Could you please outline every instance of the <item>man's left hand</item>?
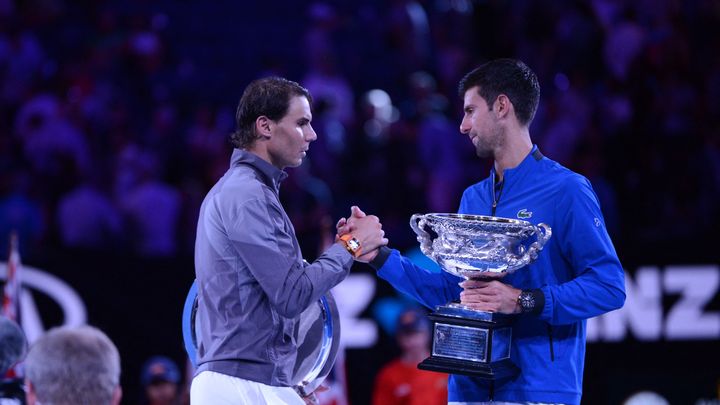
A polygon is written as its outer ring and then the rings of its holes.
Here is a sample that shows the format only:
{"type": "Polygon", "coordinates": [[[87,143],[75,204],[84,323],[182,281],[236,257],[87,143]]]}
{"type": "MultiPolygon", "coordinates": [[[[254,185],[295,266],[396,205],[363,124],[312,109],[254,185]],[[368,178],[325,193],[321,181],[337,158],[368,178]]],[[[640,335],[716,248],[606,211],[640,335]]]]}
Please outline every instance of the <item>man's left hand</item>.
{"type": "Polygon", "coordinates": [[[520,313],[521,309],[517,300],[522,291],[500,281],[494,280],[466,280],[459,284],[464,290],[460,293],[461,303],[473,309],[489,312],[494,312],[507,314],[520,313]]]}

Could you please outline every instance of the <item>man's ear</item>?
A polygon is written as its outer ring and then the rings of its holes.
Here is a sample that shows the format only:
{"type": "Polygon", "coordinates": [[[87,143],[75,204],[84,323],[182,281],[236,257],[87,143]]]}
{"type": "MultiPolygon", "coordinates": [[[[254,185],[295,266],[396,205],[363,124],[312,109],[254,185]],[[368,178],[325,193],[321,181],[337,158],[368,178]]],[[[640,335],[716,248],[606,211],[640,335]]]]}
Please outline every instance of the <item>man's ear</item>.
{"type": "Polygon", "coordinates": [[[122,389],[120,385],[118,385],[113,392],[113,395],[111,400],[111,404],[114,405],[119,405],[121,401],[122,397],[122,389]]]}
{"type": "Polygon", "coordinates": [[[264,138],[269,139],[273,135],[271,130],[274,123],[268,117],[264,116],[259,116],[255,122],[255,127],[256,133],[260,138],[264,138]]]}
{"type": "Polygon", "coordinates": [[[493,108],[496,114],[496,117],[499,119],[507,117],[513,107],[508,97],[504,94],[500,94],[496,99],[493,108]]]}

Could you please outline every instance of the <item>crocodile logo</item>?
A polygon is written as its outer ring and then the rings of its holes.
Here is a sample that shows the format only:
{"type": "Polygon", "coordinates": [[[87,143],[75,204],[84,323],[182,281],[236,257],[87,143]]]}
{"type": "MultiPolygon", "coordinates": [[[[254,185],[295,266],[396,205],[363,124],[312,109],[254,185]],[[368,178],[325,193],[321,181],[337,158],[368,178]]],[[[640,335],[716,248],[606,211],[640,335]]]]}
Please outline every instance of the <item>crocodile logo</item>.
{"type": "Polygon", "coordinates": [[[532,217],[532,211],[527,211],[527,209],[521,209],[517,214],[517,218],[522,219],[528,219],[532,217]]]}

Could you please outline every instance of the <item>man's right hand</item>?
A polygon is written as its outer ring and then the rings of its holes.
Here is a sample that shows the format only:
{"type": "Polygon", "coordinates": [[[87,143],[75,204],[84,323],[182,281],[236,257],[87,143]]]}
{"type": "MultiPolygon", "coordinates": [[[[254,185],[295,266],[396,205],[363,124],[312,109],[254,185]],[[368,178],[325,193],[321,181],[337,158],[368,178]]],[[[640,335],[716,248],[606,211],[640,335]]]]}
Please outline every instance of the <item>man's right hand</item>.
{"type": "Polygon", "coordinates": [[[350,232],[360,243],[361,249],[361,255],[355,258],[358,261],[367,263],[377,256],[379,248],[388,244],[388,239],[384,237],[384,232],[378,218],[373,215],[367,215],[356,205],[351,208],[351,216],[347,219],[341,218],[336,225],[337,231],[336,241],[341,236],[350,232]]]}

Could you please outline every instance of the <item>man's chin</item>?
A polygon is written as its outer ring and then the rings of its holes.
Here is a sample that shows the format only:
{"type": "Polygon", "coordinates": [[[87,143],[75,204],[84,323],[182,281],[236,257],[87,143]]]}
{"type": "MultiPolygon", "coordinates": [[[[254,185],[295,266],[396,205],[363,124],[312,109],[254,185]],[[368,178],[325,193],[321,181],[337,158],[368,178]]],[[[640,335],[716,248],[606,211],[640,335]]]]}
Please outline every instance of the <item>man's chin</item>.
{"type": "Polygon", "coordinates": [[[493,156],[493,152],[489,150],[476,148],[476,155],[481,158],[488,158],[493,156]]]}

